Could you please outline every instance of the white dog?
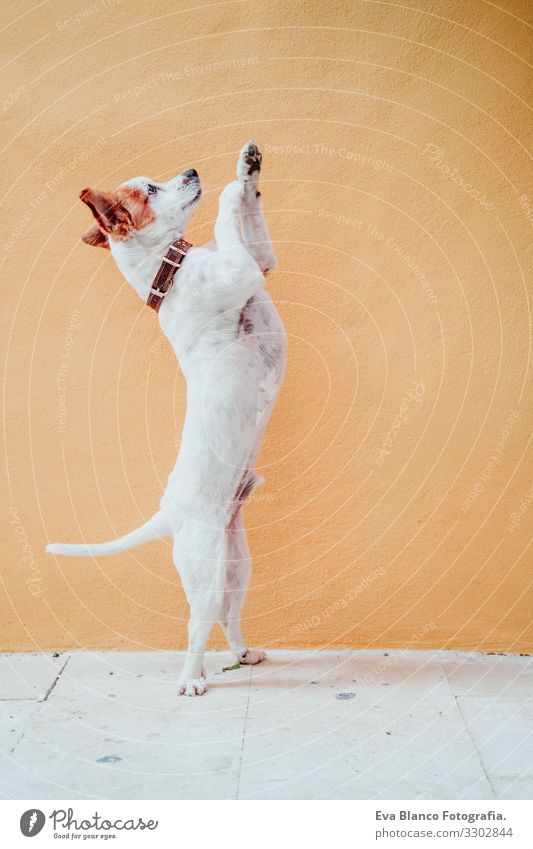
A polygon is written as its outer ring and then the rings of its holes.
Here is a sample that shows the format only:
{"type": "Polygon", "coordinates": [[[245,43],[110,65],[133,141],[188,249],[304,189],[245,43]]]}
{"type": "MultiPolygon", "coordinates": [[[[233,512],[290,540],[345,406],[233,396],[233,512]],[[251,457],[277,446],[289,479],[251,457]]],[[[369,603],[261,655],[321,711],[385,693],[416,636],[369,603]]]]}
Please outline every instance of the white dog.
{"type": "Polygon", "coordinates": [[[262,155],[252,140],[243,147],[237,163],[237,180],[226,186],[220,196],[213,243],[193,248],[181,238],[201,195],[201,183],[194,168],[162,184],[142,177],[131,180],[109,194],[86,188],[79,196],[91,209],[97,223],[81,238],[89,244],[109,248],[121,272],[145,302],[157,309],[161,328],[172,346],[187,382],[187,409],[180,449],[157,513],[141,527],[112,542],[88,545],[49,544],[48,552],[64,555],[103,555],[123,551],[153,539],[173,536],[173,561],[179,571],[190,609],[188,652],[178,688],[179,694],[200,695],[207,690],[203,658],[208,637],[215,620],[222,624],[230,647],[241,664],[256,664],[265,658],[264,652],[248,648],[241,632],[240,617],[252,567],[242,515],[242,503],[260,481],[253,471],[264,428],[282,382],[286,359],[286,339],[282,322],[264,287],[264,275],[275,267],[276,260],[262,211],[258,183],[262,155]]]}

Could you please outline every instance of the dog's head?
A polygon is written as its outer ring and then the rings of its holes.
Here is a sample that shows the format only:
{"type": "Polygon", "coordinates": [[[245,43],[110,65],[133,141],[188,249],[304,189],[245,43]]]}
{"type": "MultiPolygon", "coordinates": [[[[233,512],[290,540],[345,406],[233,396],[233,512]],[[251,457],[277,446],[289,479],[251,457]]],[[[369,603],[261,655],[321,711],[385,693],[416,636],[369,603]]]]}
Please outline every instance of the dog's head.
{"type": "Polygon", "coordinates": [[[87,188],[80,193],[80,199],[89,206],[97,222],[81,237],[86,244],[110,249],[110,240],[124,242],[128,240],[147,239],[154,242],[171,241],[184,233],[191,214],[201,199],[201,182],[195,169],[191,169],[163,184],[144,177],[138,177],[119,186],[115,191],[108,192],[87,188]]]}

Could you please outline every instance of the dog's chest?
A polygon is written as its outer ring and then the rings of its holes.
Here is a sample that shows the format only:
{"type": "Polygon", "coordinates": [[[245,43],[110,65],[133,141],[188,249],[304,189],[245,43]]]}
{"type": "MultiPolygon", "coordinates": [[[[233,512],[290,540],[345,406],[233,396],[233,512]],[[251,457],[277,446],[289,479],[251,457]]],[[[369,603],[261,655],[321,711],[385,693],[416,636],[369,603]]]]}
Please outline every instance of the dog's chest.
{"type": "Polygon", "coordinates": [[[285,331],[280,318],[267,292],[260,292],[252,297],[241,309],[223,311],[207,320],[200,321],[187,334],[182,326],[181,346],[174,344],[174,349],[188,383],[200,382],[205,387],[207,378],[210,384],[222,380],[225,385],[233,379],[245,389],[264,380],[268,376],[275,376],[277,383],[281,379],[284,369],[286,354],[285,331]]]}
{"type": "Polygon", "coordinates": [[[282,365],[284,357],[284,348],[285,336],[282,324],[271,300],[264,293],[252,297],[240,311],[237,319],[236,336],[238,343],[253,351],[262,364],[268,369],[282,365]]]}

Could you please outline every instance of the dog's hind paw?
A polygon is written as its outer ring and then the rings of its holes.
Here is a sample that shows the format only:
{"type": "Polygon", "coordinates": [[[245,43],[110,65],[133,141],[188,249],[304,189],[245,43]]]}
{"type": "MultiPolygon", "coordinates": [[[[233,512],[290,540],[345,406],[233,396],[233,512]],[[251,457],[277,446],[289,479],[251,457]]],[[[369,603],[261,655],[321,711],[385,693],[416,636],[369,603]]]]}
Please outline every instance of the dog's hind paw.
{"type": "Polygon", "coordinates": [[[178,684],[178,695],[193,696],[199,696],[205,693],[207,689],[207,683],[204,677],[185,680],[180,680],[178,684]]]}
{"type": "Polygon", "coordinates": [[[241,664],[252,665],[258,664],[266,659],[266,653],[261,650],[247,649],[246,651],[239,655],[239,661],[241,664]]]}
{"type": "Polygon", "coordinates": [[[249,140],[243,147],[240,152],[237,164],[237,179],[244,183],[257,183],[261,167],[262,155],[258,147],[253,140],[249,140]]]}

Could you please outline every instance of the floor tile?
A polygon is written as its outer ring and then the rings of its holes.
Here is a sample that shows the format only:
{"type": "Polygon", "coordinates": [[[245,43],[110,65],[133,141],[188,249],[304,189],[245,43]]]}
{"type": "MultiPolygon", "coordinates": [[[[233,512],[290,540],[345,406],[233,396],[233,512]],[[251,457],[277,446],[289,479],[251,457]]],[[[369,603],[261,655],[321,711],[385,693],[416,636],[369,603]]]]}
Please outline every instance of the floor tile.
{"type": "Polygon", "coordinates": [[[54,682],[68,658],[68,654],[63,654],[57,657],[44,653],[12,653],[0,655],[0,699],[36,699],[43,698],[52,686],[54,682]]]}
{"type": "Polygon", "coordinates": [[[4,754],[9,754],[16,745],[23,733],[26,726],[33,714],[39,708],[39,702],[32,700],[24,699],[22,700],[12,700],[0,701],[0,752],[4,754]]]}
{"type": "Polygon", "coordinates": [[[483,695],[487,696],[508,695],[533,695],[533,657],[476,654],[455,652],[442,653],[442,664],[453,691],[457,695],[483,695]]]}
{"type": "Polygon", "coordinates": [[[464,718],[487,774],[498,796],[504,798],[533,798],[533,697],[498,696],[494,697],[476,696],[461,696],[458,700],[464,718]]]}
{"type": "Polygon", "coordinates": [[[230,655],[220,653],[210,654],[208,661],[210,688],[208,695],[198,699],[178,698],[176,692],[177,675],[183,661],[183,654],[166,652],[134,653],[110,652],[74,652],[47,701],[41,704],[9,762],[9,769],[3,769],[0,790],[10,798],[84,798],[89,797],[146,798],[235,798],[250,678],[249,666],[223,673],[222,667],[231,663],[230,655]]]}
{"type": "Polygon", "coordinates": [[[286,653],[276,657],[270,670],[258,668],[253,671],[240,789],[240,798],[453,798],[460,782],[462,786],[461,798],[492,798],[493,794],[452,693],[443,678],[440,662],[433,657],[412,657],[390,662],[386,658],[324,655],[310,667],[308,659],[286,653]]]}

